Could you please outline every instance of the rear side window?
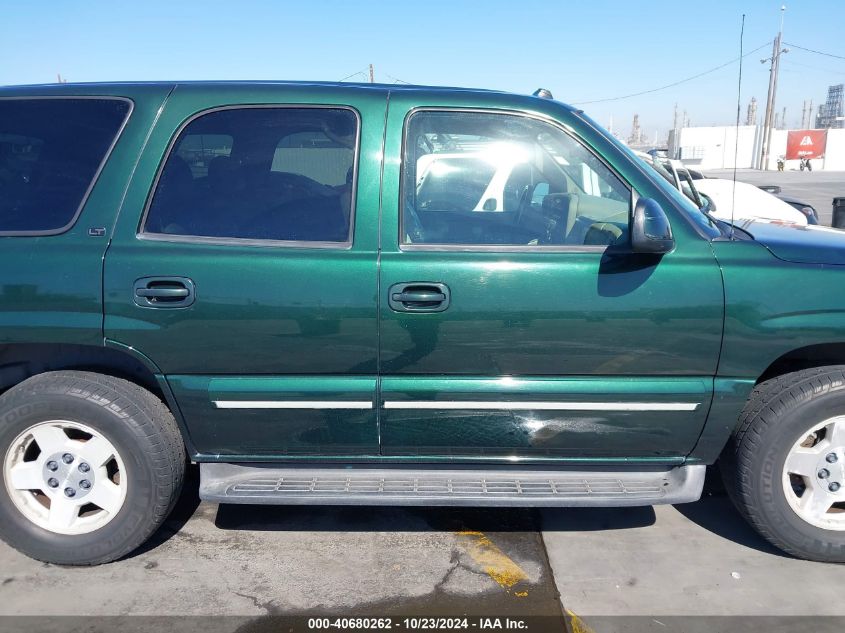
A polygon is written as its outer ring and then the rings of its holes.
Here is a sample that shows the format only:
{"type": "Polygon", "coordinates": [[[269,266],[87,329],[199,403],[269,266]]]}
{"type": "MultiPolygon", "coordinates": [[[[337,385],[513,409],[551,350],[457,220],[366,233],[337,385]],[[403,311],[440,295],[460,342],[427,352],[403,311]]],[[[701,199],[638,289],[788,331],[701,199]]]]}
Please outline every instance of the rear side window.
{"type": "Polygon", "coordinates": [[[354,179],[359,127],[357,115],[351,109],[320,107],[243,107],[213,111],[191,120],[179,134],[160,174],[143,227],[144,233],[194,237],[336,244],[351,242],[354,179]]]}
{"type": "Polygon", "coordinates": [[[180,144],[177,153],[179,157],[187,163],[191,171],[192,177],[196,179],[208,177],[209,166],[216,157],[228,157],[231,153],[233,138],[228,135],[202,134],[185,135],[180,144]]]}
{"type": "Polygon", "coordinates": [[[120,99],[47,98],[43,99],[0,99],[0,235],[55,234],[68,229],[74,223],[97,174],[131,109],[130,102],[120,99]]]}

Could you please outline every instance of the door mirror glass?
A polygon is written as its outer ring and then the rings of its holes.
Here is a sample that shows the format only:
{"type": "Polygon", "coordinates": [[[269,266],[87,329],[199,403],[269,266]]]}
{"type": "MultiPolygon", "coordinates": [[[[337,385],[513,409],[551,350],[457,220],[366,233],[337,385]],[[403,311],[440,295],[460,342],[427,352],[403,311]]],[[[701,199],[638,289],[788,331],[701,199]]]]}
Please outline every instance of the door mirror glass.
{"type": "Polygon", "coordinates": [[[647,198],[640,198],[635,205],[632,221],[632,251],[639,253],[664,254],[673,251],[675,244],[669,220],[662,208],[655,200],[647,198]]]}

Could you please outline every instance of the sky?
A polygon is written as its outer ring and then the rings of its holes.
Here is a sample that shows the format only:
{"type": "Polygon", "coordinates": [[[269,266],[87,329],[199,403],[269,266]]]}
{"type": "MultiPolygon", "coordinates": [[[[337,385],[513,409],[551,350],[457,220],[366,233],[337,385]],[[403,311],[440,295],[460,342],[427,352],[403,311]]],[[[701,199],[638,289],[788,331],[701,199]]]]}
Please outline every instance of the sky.
{"type": "MultiPolygon", "coordinates": [[[[558,100],[578,105],[599,122],[626,137],[636,112],[646,138],[664,137],[672,126],[674,106],[686,112],[692,125],[722,125],[735,123],[739,64],[734,62],[716,71],[676,86],[623,100],[618,97],[658,88],[696,75],[739,58],[741,15],[745,13],[744,52],[760,49],[744,58],[741,97],[742,122],[749,99],[756,96],[761,120],[770,76],[767,62],[781,18],[781,3],[770,0],[709,0],[705,2],[525,0],[390,2],[228,0],[139,0],[135,2],[50,0],[0,0],[0,85],[55,82],[58,72],[69,81],[237,79],[335,80],[365,81],[368,64],[374,64],[376,81],[491,88],[526,94],[545,86],[558,100]]],[[[788,126],[799,127],[803,101],[813,99],[815,109],[826,96],[828,85],[845,82],[845,61],[793,48],[782,57],[776,111],[786,106],[788,126]]],[[[783,42],[845,57],[845,0],[787,0],[783,42]]]]}

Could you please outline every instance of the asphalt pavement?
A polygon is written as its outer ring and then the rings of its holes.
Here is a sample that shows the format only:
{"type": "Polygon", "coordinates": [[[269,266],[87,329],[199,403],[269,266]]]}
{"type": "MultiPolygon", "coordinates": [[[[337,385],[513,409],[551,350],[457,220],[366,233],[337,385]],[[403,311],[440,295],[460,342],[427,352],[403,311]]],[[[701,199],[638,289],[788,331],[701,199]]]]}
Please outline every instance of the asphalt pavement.
{"type": "Polygon", "coordinates": [[[255,618],[292,614],[378,615],[440,613],[482,615],[492,613],[561,616],[562,609],[542,540],[539,512],[521,509],[296,507],[221,505],[197,502],[195,475],[171,518],[146,546],[123,560],[95,568],[64,568],[36,562],[0,543],[0,615],[233,615],[255,618]]]}
{"type": "Polygon", "coordinates": [[[845,615],[841,591],[845,584],[845,567],[795,560],[772,548],[743,522],[715,482],[699,503],[651,508],[525,510],[511,509],[295,507],[255,507],[198,503],[195,480],[187,489],[176,511],[150,543],[124,560],[95,568],[62,568],[29,559],[4,545],[0,545],[0,616],[154,616],[239,615],[237,630],[262,630],[260,623],[285,615],[407,615],[411,614],[542,615],[565,620],[571,631],[583,631],[606,616],[648,616],[647,621],[667,616],[845,615]]]}

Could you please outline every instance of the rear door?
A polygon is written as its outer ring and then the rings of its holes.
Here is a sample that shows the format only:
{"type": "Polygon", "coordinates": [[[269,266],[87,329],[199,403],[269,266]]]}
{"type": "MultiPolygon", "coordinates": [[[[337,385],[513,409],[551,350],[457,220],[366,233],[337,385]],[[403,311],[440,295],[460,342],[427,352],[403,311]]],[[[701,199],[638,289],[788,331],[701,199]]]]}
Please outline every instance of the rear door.
{"type": "Polygon", "coordinates": [[[377,91],[307,87],[179,86],[170,98],[142,156],[126,200],[105,266],[106,337],[114,344],[129,346],[151,359],[171,385],[198,454],[230,460],[326,455],[373,455],[378,453],[375,395],[377,367],[376,286],[377,223],[385,95],[377,91]]]}
{"type": "Polygon", "coordinates": [[[385,454],[452,457],[678,460],[693,447],[708,412],[722,329],[722,283],[709,243],[678,212],[662,192],[586,122],[560,107],[561,124],[541,112],[516,112],[504,97],[490,96],[487,103],[503,102],[492,109],[460,96],[445,104],[439,94],[391,94],[387,137],[381,274],[382,449],[385,454]],[[657,198],[672,216],[677,249],[663,258],[629,253],[628,226],[632,202],[637,195],[657,198]]]}

